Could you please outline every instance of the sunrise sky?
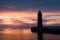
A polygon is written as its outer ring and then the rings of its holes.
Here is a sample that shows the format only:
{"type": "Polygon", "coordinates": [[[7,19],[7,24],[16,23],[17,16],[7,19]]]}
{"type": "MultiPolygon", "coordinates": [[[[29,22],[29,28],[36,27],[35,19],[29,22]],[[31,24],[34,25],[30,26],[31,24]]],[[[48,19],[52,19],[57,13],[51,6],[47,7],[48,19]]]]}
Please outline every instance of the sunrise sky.
{"type": "Polygon", "coordinates": [[[27,26],[33,25],[37,25],[37,14],[39,10],[42,11],[43,17],[43,25],[46,26],[51,26],[49,25],[54,26],[52,25],[56,26],[60,26],[59,23],[60,25],[60,0],[0,0],[0,26],[1,24],[8,25],[23,25],[21,26],[26,25],[26,26],[29,25],[27,26]]]}

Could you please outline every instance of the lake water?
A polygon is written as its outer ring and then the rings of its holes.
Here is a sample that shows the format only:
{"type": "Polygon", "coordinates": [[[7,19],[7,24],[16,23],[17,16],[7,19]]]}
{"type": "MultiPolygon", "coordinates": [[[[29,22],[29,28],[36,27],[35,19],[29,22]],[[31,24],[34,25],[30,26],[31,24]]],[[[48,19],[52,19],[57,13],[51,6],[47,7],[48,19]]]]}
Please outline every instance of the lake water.
{"type": "MultiPolygon", "coordinates": [[[[17,29],[7,28],[3,28],[1,29],[0,27],[0,40],[38,40],[38,38],[37,33],[32,33],[30,29],[17,29]]],[[[43,34],[43,40],[60,40],[60,35],[48,34],[43,34]]]]}

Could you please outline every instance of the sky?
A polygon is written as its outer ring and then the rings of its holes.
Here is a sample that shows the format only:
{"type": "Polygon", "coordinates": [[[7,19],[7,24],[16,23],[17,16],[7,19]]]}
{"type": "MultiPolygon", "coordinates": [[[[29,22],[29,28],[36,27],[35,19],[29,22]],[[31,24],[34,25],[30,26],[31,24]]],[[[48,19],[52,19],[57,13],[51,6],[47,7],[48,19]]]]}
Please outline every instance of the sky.
{"type": "Polygon", "coordinates": [[[29,25],[27,26],[33,25],[37,25],[37,15],[39,10],[42,11],[43,17],[43,25],[46,26],[50,26],[50,25],[54,26],[52,25],[56,26],[60,26],[59,23],[60,25],[60,17],[59,19],[60,15],[60,0],[0,0],[0,24],[4,24],[7,25],[5,24],[11,25],[15,25],[13,24],[18,25],[23,25],[21,26],[26,25],[26,26],[29,25]]]}
{"type": "Polygon", "coordinates": [[[0,10],[36,10],[49,11],[59,11],[60,9],[60,0],[0,0],[0,10]]]}

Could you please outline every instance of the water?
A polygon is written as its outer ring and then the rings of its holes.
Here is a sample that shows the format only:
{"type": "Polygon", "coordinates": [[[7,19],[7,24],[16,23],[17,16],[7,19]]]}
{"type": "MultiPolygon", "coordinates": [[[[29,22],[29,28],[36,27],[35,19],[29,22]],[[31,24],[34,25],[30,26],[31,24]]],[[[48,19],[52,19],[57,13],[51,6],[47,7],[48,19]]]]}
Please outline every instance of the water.
{"type": "MultiPolygon", "coordinates": [[[[37,33],[32,33],[30,29],[18,29],[6,28],[0,28],[0,40],[37,40],[38,38],[37,33]]],[[[60,40],[60,35],[48,34],[43,34],[43,40],[60,40]]]]}
{"type": "Polygon", "coordinates": [[[0,35],[0,40],[37,40],[37,34],[35,33],[33,33],[29,30],[31,29],[15,29],[7,28],[3,28],[2,30],[1,28],[0,35]]]}

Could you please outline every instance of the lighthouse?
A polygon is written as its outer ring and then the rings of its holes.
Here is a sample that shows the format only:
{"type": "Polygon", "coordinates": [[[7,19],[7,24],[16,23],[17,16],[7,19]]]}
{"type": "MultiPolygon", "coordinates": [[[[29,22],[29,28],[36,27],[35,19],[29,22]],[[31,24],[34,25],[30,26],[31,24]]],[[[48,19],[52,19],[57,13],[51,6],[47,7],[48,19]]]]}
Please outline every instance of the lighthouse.
{"type": "Polygon", "coordinates": [[[38,27],[42,27],[42,14],[40,10],[38,13],[38,24],[37,22],[38,27]]]}

